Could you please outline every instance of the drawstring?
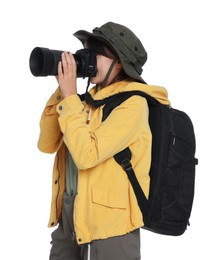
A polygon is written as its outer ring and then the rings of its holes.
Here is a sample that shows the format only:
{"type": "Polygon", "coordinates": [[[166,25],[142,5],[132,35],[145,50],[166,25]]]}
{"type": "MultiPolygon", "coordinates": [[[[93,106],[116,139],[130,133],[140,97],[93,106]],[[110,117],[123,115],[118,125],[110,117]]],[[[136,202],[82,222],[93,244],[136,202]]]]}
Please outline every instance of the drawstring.
{"type": "Polygon", "coordinates": [[[104,80],[101,85],[101,89],[105,87],[107,83],[109,77],[111,73],[113,68],[117,62],[117,58],[116,60],[115,58],[110,66],[108,71],[106,75],[104,80]]]}
{"type": "Polygon", "coordinates": [[[87,83],[86,92],[87,94],[90,84],[90,77],[89,77],[87,83]]]}
{"type": "Polygon", "coordinates": [[[90,120],[91,118],[92,108],[91,105],[88,113],[88,117],[86,121],[86,125],[89,126],[90,120]]]}
{"type": "Polygon", "coordinates": [[[88,251],[87,260],[88,260],[92,259],[90,257],[90,250],[91,252],[90,246],[90,242],[88,245],[88,251]]]}

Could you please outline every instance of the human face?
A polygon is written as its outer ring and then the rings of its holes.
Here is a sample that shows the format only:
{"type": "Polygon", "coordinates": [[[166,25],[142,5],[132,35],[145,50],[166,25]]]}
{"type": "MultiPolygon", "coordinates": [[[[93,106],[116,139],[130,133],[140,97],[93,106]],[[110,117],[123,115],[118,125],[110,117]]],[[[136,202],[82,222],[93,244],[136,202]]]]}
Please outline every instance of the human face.
{"type": "MultiPolygon", "coordinates": [[[[98,53],[96,57],[97,59],[97,72],[96,76],[91,78],[91,83],[99,85],[100,84],[104,81],[106,76],[108,72],[110,67],[114,60],[111,58],[99,54],[98,53]]],[[[121,64],[117,63],[116,63],[113,68],[108,78],[108,80],[106,84],[107,85],[116,77],[121,70],[121,64]]]]}

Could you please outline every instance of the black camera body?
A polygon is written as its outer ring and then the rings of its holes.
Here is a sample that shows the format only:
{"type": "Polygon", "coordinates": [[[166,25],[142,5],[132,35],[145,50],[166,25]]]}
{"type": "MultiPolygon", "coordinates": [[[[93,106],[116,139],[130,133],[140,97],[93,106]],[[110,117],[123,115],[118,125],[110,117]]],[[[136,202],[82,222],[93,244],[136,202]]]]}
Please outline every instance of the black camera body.
{"type": "MultiPolygon", "coordinates": [[[[29,65],[31,72],[34,76],[46,76],[51,75],[55,76],[58,75],[58,64],[61,59],[61,55],[64,51],[55,50],[51,50],[47,48],[37,47],[35,47],[32,51],[30,56],[29,65]]],[[[89,49],[80,49],[82,50],[78,50],[75,54],[71,54],[74,56],[76,62],[77,68],[77,77],[83,77],[81,78],[90,77],[95,77],[97,72],[97,68],[96,53],[89,49]]]]}

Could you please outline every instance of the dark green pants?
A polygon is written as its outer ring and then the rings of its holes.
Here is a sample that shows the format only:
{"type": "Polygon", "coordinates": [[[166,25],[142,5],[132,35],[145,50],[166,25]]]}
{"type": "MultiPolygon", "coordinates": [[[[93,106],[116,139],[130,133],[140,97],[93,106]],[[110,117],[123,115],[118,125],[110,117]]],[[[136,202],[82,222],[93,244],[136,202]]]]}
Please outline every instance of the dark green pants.
{"type": "Polygon", "coordinates": [[[59,225],[57,229],[52,233],[52,246],[50,254],[50,260],[140,260],[140,229],[136,230],[128,234],[121,236],[114,237],[101,240],[96,240],[88,244],[78,245],[75,238],[74,234],[73,223],[73,208],[74,196],[69,196],[66,194],[64,194],[63,201],[63,205],[62,220],[59,225]]]}

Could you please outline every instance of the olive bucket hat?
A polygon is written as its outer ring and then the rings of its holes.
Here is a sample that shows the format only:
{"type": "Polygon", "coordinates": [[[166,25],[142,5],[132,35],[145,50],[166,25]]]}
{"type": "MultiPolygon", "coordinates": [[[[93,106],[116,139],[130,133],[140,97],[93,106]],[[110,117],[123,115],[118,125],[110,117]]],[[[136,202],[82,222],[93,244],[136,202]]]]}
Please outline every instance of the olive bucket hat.
{"type": "Polygon", "coordinates": [[[147,53],[144,48],[141,42],[137,37],[131,30],[124,26],[113,22],[109,22],[99,27],[94,28],[92,33],[84,30],[80,30],[72,34],[76,37],[84,44],[89,37],[93,37],[103,43],[111,49],[116,52],[122,64],[124,70],[127,75],[141,82],[146,83],[141,76],[142,71],[142,67],[145,63],[147,59],[147,53]]]}

